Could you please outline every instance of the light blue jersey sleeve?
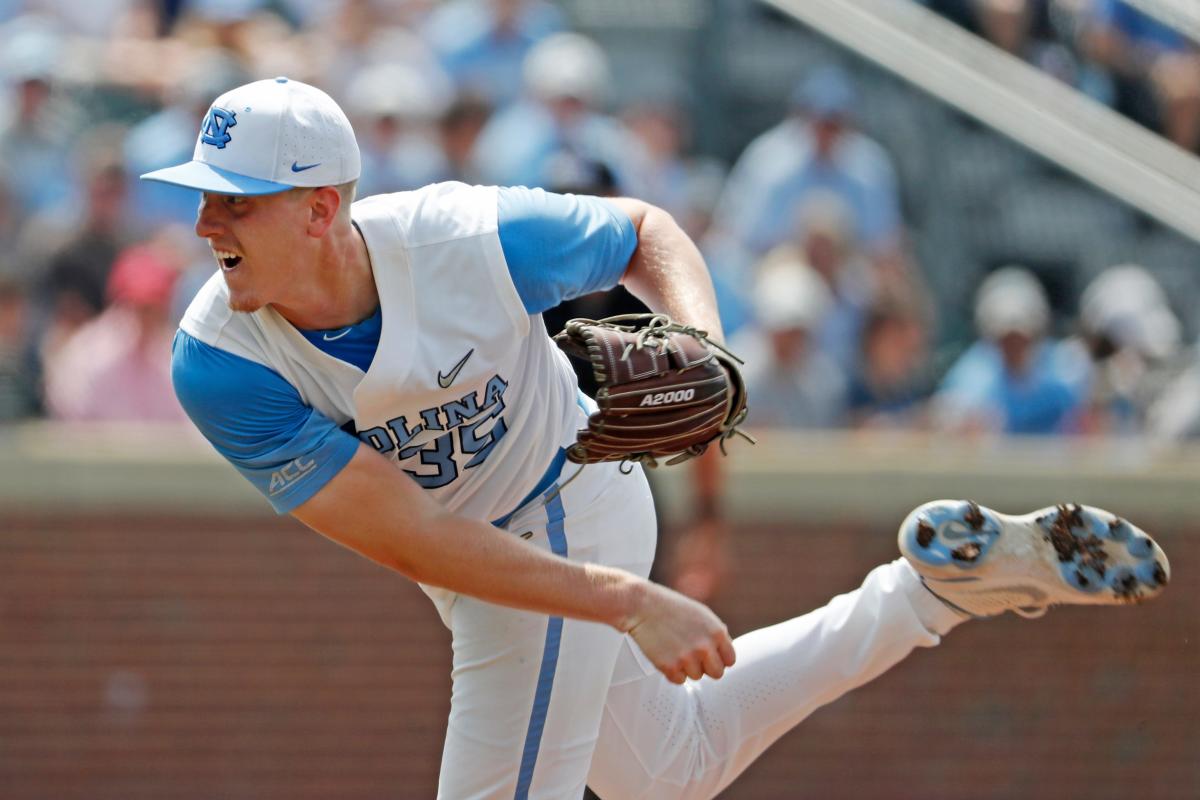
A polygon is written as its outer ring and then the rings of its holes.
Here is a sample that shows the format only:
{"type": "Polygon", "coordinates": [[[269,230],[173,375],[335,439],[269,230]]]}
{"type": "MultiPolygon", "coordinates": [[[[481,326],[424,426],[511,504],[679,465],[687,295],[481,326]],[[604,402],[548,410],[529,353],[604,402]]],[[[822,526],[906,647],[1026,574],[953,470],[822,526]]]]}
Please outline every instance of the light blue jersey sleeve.
{"type": "Polygon", "coordinates": [[[528,314],[541,313],[565,300],[616,286],[622,276],[637,245],[637,236],[630,218],[622,210],[600,198],[581,195],[564,195],[523,187],[505,187],[498,190],[498,233],[513,282],[528,314]]]}
{"type": "Polygon", "coordinates": [[[333,421],[303,402],[296,389],[272,369],[204,343],[180,330],[173,343],[172,376],[176,394],[189,417],[214,447],[265,496],[278,513],[288,513],[313,496],[348,463],[360,444],[358,439],[338,427],[333,421]]]}

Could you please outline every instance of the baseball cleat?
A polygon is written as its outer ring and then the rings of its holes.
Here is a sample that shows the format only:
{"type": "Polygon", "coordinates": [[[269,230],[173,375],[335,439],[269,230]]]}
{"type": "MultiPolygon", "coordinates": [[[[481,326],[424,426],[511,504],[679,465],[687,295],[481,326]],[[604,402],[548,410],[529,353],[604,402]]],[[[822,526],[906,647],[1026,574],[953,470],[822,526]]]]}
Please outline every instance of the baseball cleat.
{"type": "Polygon", "coordinates": [[[1019,516],[1004,515],[969,501],[938,500],[923,505],[912,511],[900,526],[898,539],[902,554],[918,572],[927,588],[949,606],[970,616],[993,616],[1009,610],[1027,617],[1041,616],[1049,606],[1060,604],[1133,604],[1159,595],[1170,579],[1170,567],[1165,553],[1148,535],[1123,519],[1096,507],[1064,504],[1019,516]]]}

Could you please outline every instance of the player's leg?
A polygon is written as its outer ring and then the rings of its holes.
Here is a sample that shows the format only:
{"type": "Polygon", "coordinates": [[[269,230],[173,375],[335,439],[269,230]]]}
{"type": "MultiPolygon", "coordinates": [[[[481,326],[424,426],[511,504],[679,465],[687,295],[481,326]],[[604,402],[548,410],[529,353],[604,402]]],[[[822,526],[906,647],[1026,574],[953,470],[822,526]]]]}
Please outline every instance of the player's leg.
{"type": "Polygon", "coordinates": [[[917,508],[901,525],[899,539],[905,558],[871,571],[860,589],[833,599],[824,609],[736,639],[738,662],[720,681],[704,680],[678,687],[659,677],[629,639],[618,658],[589,783],[602,798],[708,798],[726,786],[772,742],[819,707],[880,674],[916,647],[937,644],[938,636],[965,619],[1011,610],[1030,616],[1058,603],[1115,604],[1150,598],[1163,589],[1171,573],[1165,554],[1140,530],[1106,512],[1086,507],[1064,506],[1013,518],[962,501],[940,501],[917,508]]]}
{"type": "MultiPolygon", "coordinates": [[[[453,635],[453,691],[439,785],[439,798],[544,798],[558,800],[582,796],[608,687],[622,636],[608,626],[546,616],[496,606],[460,595],[445,615],[453,635]]],[[[654,518],[648,490],[641,475],[619,476],[615,466],[591,466],[548,503],[521,512],[506,526],[513,535],[524,535],[530,542],[570,558],[608,564],[646,575],[653,557],[654,518]]]]}
{"type": "Polygon", "coordinates": [[[458,800],[473,798],[575,798],[582,794],[607,683],[620,640],[619,633],[602,627],[490,606],[473,598],[461,597],[453,608],[454,654],[452,702],[442,760],[438,798],[458,800]],[[585,652],[592,656],[587,660],[576,657],[585,652]]]}
{"type": "Polygon", "coordinates": [[[911,566],[901,560],[872,570],[859,589],[832,599],[826,606],[804,615],[736,638],[737,663],[719,680],[704,679],[679,686],[664,680],[627,636],[618,656],[588,785],[602,798],[709,798],[728,785],[772,743],[818,708],[881,674],[918,646],[933,646],[943,633],[964,619],[930,595],[911,566]]]}

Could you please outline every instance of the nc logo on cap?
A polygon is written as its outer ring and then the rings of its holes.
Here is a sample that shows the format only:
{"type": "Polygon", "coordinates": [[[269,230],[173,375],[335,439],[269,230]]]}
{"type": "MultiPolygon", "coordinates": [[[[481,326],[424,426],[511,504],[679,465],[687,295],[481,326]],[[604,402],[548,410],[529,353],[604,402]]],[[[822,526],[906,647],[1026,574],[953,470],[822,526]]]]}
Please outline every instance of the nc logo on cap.
{"type": "Polygon", "coordinates": [[[225,148],[226,144],[232,140],[228,129],[237,125],[235,112],[213,106],[210,110],[203,125],[201,139],[203,143],[213,145],[220,149],[225,148]]]}

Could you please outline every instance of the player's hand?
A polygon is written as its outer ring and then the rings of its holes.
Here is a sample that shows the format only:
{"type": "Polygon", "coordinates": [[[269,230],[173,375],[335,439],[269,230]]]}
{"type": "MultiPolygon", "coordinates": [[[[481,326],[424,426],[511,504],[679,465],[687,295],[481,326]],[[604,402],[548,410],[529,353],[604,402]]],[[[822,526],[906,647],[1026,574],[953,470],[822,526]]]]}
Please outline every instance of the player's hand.
{"type": "Polygon", "coordinates": [[[702,604],[660,585],[646,582],[638,611],[630,621],[629,633],[652,663],[673,683],[682,684],[688,677],[698,681],[704,674],[716,679],[722,676],[726,668],[734,664],[735,652],[726,626],[712,611],[702,604]]]}

